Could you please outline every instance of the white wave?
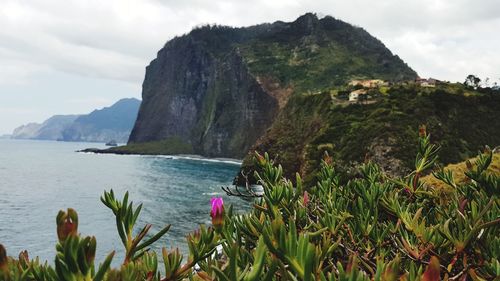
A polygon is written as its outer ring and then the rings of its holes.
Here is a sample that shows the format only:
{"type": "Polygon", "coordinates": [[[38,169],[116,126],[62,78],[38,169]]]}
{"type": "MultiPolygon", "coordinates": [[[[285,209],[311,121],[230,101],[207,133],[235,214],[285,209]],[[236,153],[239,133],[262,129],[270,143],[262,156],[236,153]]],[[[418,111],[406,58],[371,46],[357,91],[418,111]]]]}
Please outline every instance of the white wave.
{"type": "Polygon", "coordinates": [[[205,192],[207,193],[202,193],[202,195],[209,196],[215,196],[222,195],[225,193],[217,192],[205,192]]]}
{"type": "Polygon", "coordinates": [[[242,161],[241,160],[225,158],[206,158],[201,156],[195,155],[178,155],[174,156],[169,156],[173,159],[178,159],[193,160],[206,162],[223,163],[231,164],[236,165],[241,165],[242,161]]]}
{"type": "MultiPolygon", "coordinates": [[[[103,155],[110,156],[108,155],[117,156],[141,157],[148,158],[160,158],[176,160],[180,159],[187,160],[191,160],[207,162],[232,164],[240,166],[242,164],[242,160],[227,158],[206,158],[202,156],[196,155],[152,155],[130,154],[124,154],[104,153],[100,154],[98,152],[97,155],[103,155]]],[[[76,151],[83,154],[96,154],[96,153],[92,152],[76,151]]]]}

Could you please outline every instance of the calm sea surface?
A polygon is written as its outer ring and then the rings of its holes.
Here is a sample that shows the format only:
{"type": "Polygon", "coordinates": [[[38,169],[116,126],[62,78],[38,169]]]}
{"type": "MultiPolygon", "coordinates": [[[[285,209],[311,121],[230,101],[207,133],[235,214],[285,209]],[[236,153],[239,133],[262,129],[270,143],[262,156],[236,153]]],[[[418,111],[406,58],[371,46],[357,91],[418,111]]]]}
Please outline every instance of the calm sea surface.
{"type": "Polygon", "coordinates": [[[153,224],[152,232],[157,232],[164,224],[172,224],[170,231],[153,248],[158,251],[163,246],[170,248],[175,246],[187,253],[184,235],[195,230],[200,223],[210,224],[210,198],[214,196],[223,196],[226,204],[231,202],[237,211],[243,212],[248,210],[250,203],[239,198],[225,196],[220,187],[229,185],[239,168],[239,164],[230,161],[222,162],[171,157],[104,155],[76,153],[76,150],[91,147],[105,147],[100,144],[15,140],[0,140],[0,243],[6,247],[8,255],[17,256],[21,250],[27,249],[31,257],[38,256],[44,260],[53,261],[57,239],[55,218],[59,210],[70,207],[75,209],[79,216],[79,232],[84,235],[95,235],[97,240],[97,256],[99,261],[112,250],[117,250],[115,264],[123,259],[123,253],[112,212],[99,201],[104,190],[113,189],[120,199],[127,190],[130,194],[130,199],[137,203],[143,203],[143,208],[136,228],[142,228],[146,222],[153,224]]]}

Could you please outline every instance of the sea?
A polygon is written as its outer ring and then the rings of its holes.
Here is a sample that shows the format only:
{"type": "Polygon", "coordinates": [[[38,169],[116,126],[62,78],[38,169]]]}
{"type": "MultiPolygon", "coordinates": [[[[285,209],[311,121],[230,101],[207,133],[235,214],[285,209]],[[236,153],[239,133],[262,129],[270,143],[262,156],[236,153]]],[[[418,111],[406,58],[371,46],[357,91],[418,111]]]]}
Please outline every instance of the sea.
{"type": "Polygon", "coordinates": [[[128,191],[130,200],[136,205],[143,204],[142,212],[136,225],[136,233],[147,223],[152,224],[151,234],[155,233],[168,223],[172,225],[168,233],[151,247],[161,256],[161,248],[173,249],[178,248],[184,253],[188,252],[185,236],[199,227],[200,224],[210,225],[210,197],[223,197],[225,205],[232,204],[236,213],[244,213],[250,209],[251,201],[236,197],[227,196],[220,187],[230,186],[239,169],[240,163],[235,160],[217,160],[186,156],[147,156],[80,153],[75,151],[87,148],[105,148],[104,144],[29,140],[0,140],[0,244],[4,245],[8,255],[17,257],[20,251],[27,250],[31,259],[37,256],[52,264],[56,253],[55,246],[57,242],[56,225],[56,216],[59,211],[72,208],[77,211],[79,219],[79,232],[84,236],[95,236],[97,241],[97,262],[102,261],[107,254],[116,249],[113,265],[123,261],[124,251],[117,232],[114,215],[99,199],[106,190],[113,189],[116,196],[120,198],[128,191]]]}

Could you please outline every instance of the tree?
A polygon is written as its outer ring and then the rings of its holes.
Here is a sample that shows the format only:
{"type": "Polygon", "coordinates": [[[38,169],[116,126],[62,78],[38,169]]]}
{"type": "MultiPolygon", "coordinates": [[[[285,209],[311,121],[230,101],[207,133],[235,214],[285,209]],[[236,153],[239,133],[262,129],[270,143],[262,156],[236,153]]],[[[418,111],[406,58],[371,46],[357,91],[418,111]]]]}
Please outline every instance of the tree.
{"type": "Polygon", "coordinates": [[[475,89],[479,87],[481,80],[480,78],[472,74],[469,74],[466,78],[465,82],[464,80],[464,85],[475,88],[475,89]]]}
{"type": "Polygon", "coordinates": [[[486,78],[485,79],[483,83],[484,88],[485,87],[489,87],[490,78],[488,77],[486,78]]]}

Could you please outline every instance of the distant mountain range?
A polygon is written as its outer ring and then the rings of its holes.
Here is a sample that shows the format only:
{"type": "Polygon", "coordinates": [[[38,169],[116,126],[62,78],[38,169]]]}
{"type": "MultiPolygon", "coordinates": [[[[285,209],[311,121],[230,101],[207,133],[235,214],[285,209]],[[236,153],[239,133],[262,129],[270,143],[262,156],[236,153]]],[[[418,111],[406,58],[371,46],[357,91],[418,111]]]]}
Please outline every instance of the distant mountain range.
{"type": "Polygon", "coordinates": [[[106,142],[113,140],[120,142],[127,142],[132,128],[134,124],[141,101],[134,98],[128,98],[120,100],[111,106],[100,109],[85,115],[56,115],[48,119],[42,123],[30,123],[16,128],[13,132],[11,138],[18,139],[30,139],[49,140],[72,141],[101,142],[106,142]]]}
{"type": "Polygon", "coordinates": [[[80,115],[56,115],[51,117],[42,123],[30,123],[21,126],[15,129],[12,134],[11,138],[22,139],[30,139],[51,140],[55,140],[62,139],[62,131],[67,127],[73,123],[80,115]]]}

